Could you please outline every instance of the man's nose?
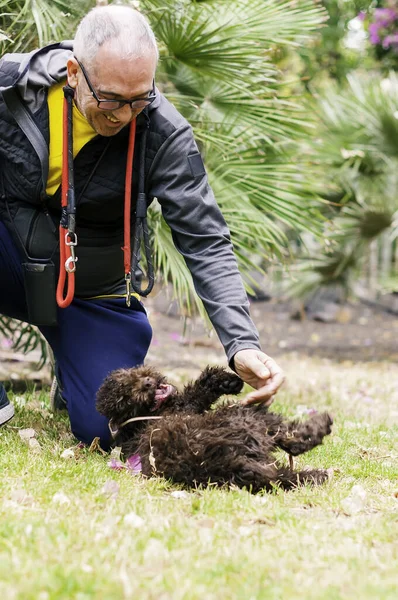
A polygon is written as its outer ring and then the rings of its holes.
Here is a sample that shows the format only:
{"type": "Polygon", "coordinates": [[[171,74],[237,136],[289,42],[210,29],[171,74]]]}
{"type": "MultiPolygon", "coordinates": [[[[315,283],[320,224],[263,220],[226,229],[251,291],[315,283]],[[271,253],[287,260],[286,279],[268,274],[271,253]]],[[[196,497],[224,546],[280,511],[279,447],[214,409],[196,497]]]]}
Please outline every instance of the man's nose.
{"type": "Polygon", "coordinates": [[[116,110],[112,111],[115,117],[122,121],[127,122],[131,120],[137,116],[142,110],[143,109],[137,109],[133,108],[128,104],[125,105],[116,110]]]}

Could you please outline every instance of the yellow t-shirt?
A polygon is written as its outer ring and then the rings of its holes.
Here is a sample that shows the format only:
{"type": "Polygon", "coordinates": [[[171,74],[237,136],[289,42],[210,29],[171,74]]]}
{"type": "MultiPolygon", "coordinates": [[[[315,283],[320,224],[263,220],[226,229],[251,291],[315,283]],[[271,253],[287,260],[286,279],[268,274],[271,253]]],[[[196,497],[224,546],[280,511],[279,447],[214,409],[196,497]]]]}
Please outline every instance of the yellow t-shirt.
{"type": "MultiPolygon", "coordinates": [[[[63,134],[63,106],[64,100],[63,87],[66,82],[62,82],[50,87],[48,94],[49,120],[50,139],[49,152],[49,171],[46,189],[47,195],[53,195],[57,190],[61,183],[62,175],[62,156],[63,134]]],[[[97,135],[95,131],[79,111],[73,103],[73,157],[75,157],[84,145],[97,135]]]]}

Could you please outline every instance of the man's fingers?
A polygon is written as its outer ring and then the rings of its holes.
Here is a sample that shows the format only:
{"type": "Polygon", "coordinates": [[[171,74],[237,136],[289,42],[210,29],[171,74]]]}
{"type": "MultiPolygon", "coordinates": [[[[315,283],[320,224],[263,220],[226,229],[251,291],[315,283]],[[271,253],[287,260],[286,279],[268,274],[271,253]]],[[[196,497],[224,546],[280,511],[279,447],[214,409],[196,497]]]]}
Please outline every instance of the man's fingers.
{"type": "Polygon", "coordinates": [[[267,407],[271,405],[274,399],[274,395],[276,390],[273,389],[265,392],[267,386],[254,392],[249,393],[241,402],[242,405],[245,406],[261,402],[263,404],[267,407]]]}
{"type": "Polygon", "coordinates": [[[265,385],[257,390],[254,390],[248,394],[242,401],[243,404],[254,404],[257,402],[262,402],[267,405],[269,405],[273,402],[273,398],[277,391],[278,387],[272,382],[265,385]]]}
{"type": "Polygon", "coordinates": [[[259,402],[265,403],[265,406],[270,406],[274,400],[274,396],[283,383],[285,378],[283,372],[279,371],[280,372],[275,373],[271,381],[262,387],[256,390],[251,392],[243,399],[242,404],[245,405],[253,404],[259,402]]]}

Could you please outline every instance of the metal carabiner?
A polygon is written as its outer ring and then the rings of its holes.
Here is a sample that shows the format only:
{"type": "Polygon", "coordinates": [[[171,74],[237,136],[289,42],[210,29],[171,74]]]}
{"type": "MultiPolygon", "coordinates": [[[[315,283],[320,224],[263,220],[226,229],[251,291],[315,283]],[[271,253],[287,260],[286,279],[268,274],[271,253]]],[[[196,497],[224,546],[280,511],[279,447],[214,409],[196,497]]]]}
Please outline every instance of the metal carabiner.
{"type": "Polygon", "coordinates": [[[76,271],[76,261],[79,259],[75,258],[77,257],[71,256],[65,261],[65,269],[68,273],[72,273],[76,271]]]}
{"type": "Polygon", "coordinates": [[[75,246],[77,246],[77,237],[75,233],[69,230],[65,233],[65,245],[70,248],[71,256],[66,260],[65,265],[65,269],[68,273],[72,273],[76,271],[76,263],[78,259],[75,254],[75,246]]]}

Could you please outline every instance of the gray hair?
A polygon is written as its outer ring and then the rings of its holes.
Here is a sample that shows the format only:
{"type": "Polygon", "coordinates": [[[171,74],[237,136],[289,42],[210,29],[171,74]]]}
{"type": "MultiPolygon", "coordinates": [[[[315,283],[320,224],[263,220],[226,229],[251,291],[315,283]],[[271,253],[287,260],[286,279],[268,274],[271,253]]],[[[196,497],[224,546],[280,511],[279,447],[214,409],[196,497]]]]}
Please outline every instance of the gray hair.
{"type": "Polygon", "coordinates": [[[123,57],[133,56],[138,57],[144,55],[149,50],[155,52],[157,59],[159,55],[156,41],[153,31],[143,15],[131,7],[119,5],[108,5],[94,8],[83,18],[77,29],[74,41],[74,53],[78,59],[89,63],[93,61],[99,49],[104,43],[113,40],[123,57]]]}

